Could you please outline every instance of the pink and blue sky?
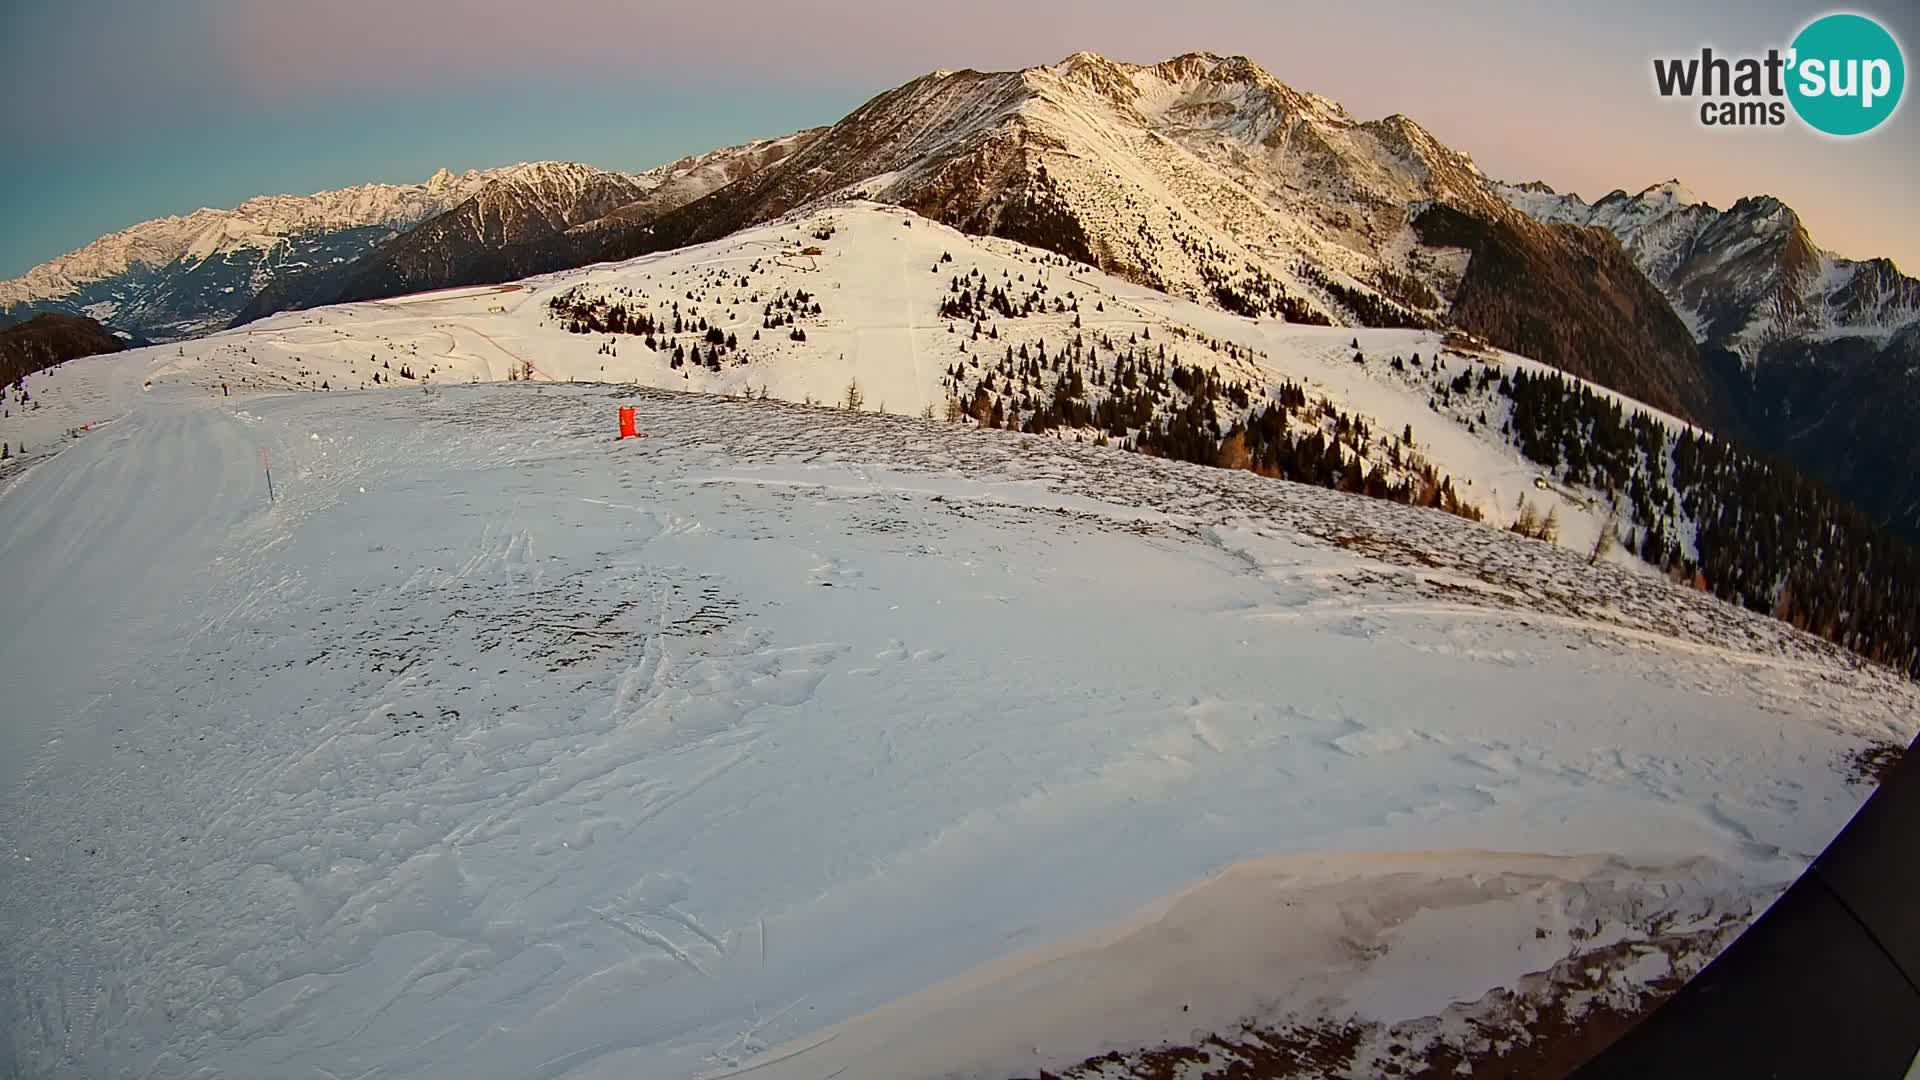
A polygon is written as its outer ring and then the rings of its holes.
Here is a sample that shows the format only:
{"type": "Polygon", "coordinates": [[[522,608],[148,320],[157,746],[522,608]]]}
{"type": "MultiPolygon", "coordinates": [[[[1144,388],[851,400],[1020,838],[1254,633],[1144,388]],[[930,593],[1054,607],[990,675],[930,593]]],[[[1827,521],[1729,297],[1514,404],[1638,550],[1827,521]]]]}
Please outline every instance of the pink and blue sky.
{"type": "MultiPolygon", "coordinates": [[[[1910,273],[1920,271],[1920,218],[1913,201],[1920,150],[1920,109],[1910,103],[1867,139],[1829,141],[1802,129],[1702,130],[1692,107],[1652,93],[1650,57],[1696,53],[1703,44],[1742,54],[1782,45],[1825,5],[1781,2],[1428,2],[1237,0],[1032,0],[772,2],[744,0],[11,0],[0,6],[0,132],[9,153],[0,174],[0,278],[140,220],[271,192],[306,192],[370,181],[420,181],[441,165],[457,170],[556,157],[633,170],[722,145],[834,121],[874,94],[934,68],[1006,69],[1052,62],[1080,48],[1143,63],[1194,50],[1249,55],[1286,83],[1333,97],[1362,119],[1403,111],[1504,179],[1539,179],[1590,198],[1675,177],[1720,206],[1746,194],[1773,193],[1797,208],[1821,245],[1853,257],[1889,255],[1910,273]]],[[[1855,9],[1889,25],[1914,61],[1920,4],[1887,1],[1855,9]]]]}

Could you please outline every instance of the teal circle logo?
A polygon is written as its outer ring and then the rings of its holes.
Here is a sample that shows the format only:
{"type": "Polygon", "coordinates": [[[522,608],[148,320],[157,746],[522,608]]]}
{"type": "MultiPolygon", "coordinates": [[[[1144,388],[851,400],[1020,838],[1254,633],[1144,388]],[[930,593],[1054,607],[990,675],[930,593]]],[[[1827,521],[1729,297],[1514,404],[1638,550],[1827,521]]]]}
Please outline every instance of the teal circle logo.
{"type": "Polygon", "coordinates": [[[1897,108],[1904,88],[1904,59],[1897,40],[1875,20],[1855,13],[1828,14],[1811,22],[1794,38],[1787,94],[1796,113],[1811,127],[1830,136],[1853,136],[1871,131],[1890,117],[1897,108]]]}

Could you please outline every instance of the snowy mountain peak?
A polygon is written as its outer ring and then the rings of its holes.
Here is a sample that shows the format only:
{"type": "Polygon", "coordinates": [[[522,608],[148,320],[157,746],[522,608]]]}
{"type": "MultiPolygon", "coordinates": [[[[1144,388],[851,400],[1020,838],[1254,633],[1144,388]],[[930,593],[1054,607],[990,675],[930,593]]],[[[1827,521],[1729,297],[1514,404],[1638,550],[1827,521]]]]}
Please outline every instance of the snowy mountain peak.
{"type": "Polygon", "coordinates": [[[1678,180],[1674,178],[1648,187],[1639,193],[1637,198],[1644,202],[1664,203],[1671,206],[1683,206],[1700,204],[1705,202],[1678,180]]]}
{"type": "Polygon", "coordinates": [[[1035,244],[1182,296],[1244,312],[1281,312],[1300,321],[1426,323],[1442,318],[1458,269],[1408,257],[1411,206],[1443,202],[1482,216],[1520,218],[1494,195],[1471,158],[1447,147],[1404,114],[1361,123],[1334,101],[1287,86],[1247,57],[1194,52],[1149,64],[1126,63],[1084,50],[1047,65],[1009,72],[937,71],[870,99],[787,161],[663,220],[636,221],[626,234],[610,230],[584,261],[609,261],[718,237],[813,206],[857,196],[902,205],[948,224],[1035,244]]]}
{"type": "Polygon", "coordinates": [[[1089,50],[1081,50],[1068,55],[1051,68],[1063,74],[1069,74],[1077,70],[1096,70],[1107,69],[1120,70],[1126,65],[1089,50]]]}
{"type": "Polygon", "coordinates": [[[1819,249],[1796,211],[1773,195],[1745,196],[1724,210],[1711,205],[1674,178],[1632,193],[1617,189],[1589,206],[1574,195],[1556,195],[1542,184],[1494,186],[1515,207],[1542,221],[1600,226],[1612,232],[1650,280],[1665,292],[1704,344],[1727,349],[1751,364],[1768,344],[1797,335],[1861,335],[1881,341],[1920,320],[1920,282],[1902,275],[1884,260],[1853,261],[1819,249]]]}
{"type": "Polygon", "coordinates": [[[1218,126],[1248,110],[1280,118],[1303,113],[1321,122],[1352,123],[1351,118],[1337,102],[1288,87],[1246,56],[1222,56],[1209,52],[1191,52],[1149,65],[1116,62],[1093,52],[1077,52],[1053,67],[1034,70],[1066,83],[1094,91],[1121,106],[1135,108],[1153,121],[1169,121],[1198,126],[1218,126]]]}
{"type": "Polygon", "coordinates": [[[1802,229],[1801,220],[1793,209],[1776,197],[1765,194],[1740,198],[1727,210],[1728,214],[1744,217],[1756,223],[1764,223],[1782,229],[1802,229]]]}
{"type": "Polygon", "coordinates": [[[534,213],[557,223],[574,224],[597,217],[645,192],[648,184],[636,176],[573,162],[543,161],[519,164],[495,171],[491,180],[470,198],[488,213],[534,213]]]}
{"type": "Polygon", "coordinates": [[[1093,91],[1124,107],[1139,97],[1139,90],[1128,67],[1114,62],[1096,53],[1082,51],[1073,54],[1051,68],[1035,69],[1035,74],[1042,72],[1056,76],[1062,81],[1093,91]]]}
{"type": "Polygon", "coordinates": [[[494,179],[530,183],[579,183],[599,176],[614,175],[613,171],[577,162],[547,160],[534,162],[524,162],[493,171],[494,179]]]}

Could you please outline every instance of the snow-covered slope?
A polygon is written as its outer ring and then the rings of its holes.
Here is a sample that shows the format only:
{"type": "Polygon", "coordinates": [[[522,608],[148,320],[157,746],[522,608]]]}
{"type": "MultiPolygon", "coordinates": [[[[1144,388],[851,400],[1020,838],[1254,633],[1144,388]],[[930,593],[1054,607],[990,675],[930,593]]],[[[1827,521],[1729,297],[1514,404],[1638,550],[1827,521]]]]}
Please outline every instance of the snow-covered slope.
{"type": "MultiPolygon", "coordinates": [[[[1016,424],[1052,396],[1063,358],[1083,372],[1089,407],[1113,396],[1110,383],[1132,358],[1207,370],[1248,390],[1247,402],[1217,405],[1222,430],[1289,385],[1302,388],[1317,419],[1290,422],[1321,427],[1332,442],[1342,413],[1370,430],[1343,443],[1345,456],[1397,483],[1414,480],[1423,462],[1492,527],[1509,525],[1522,513],[1557,514],[1562,545],[1589,552],[1609,515],[1601,492],[1555,482],[1500,437],[1512,405],[1477,379],[1546,367],[1503,351],[1460,344],[1438,331],[1327,328],[1234,316],[1002,239],[973,237],[894,207],[858,201],[813,210],[693,248],[501,286],[454,290],[292,313],[158,351],[152,378],[157,386],[185,383],[203,391],[342,390],[496,381],[522,376],[539,381],[610,381],[798,402],[839,403],[855,383],[868,410],[947,417],[953,404],[970,407],[983,385],[1016,424]],[[961,276],[979,287],[1003,290],[1017,302],[1042,297],[1032,314],[1009,318],[984,310],[977,335],[972,317],[941,317],[961,276]],[[652,334],[605,329],[616,304],[630,320],[654,319],[652,334]],[[1029,357],[1049,357],[1044,374],[1021,375],[1029,357]],[[1468,391],[1446,389],[1464,372],[1477,378],[1468,391]]],[[[37,409],[0,420],[0,437],[31,451],[98,416],[37,409]]],[[[1126,439],[1092,421],[1053,433],[1072,440],[1126,439]]],[[[1170,384],[1155,401],[1160,417],[1177,412],[1192,396],[1170,384]]],[[[1628,399],[1622,402],[1660,417],[1676,435],[1687,425],[1628,399]]],[[[28,381],[36,391],[58,372],[28,381]]],[[[1625,551],[1610,557],[1638,565],[1625,551]]]]}
{"type": "MultiPolygon", "coordinates": [[[[1669,963],[1655,929],[1680,922],[1701,936],[1670,961],[1684,971],[1805,866],[1866,795],[1837,765],[1859,746],[1914,734],[1915,687],[1788,628],[1650,577],[1429,510],[1075,443],[943,422],[565,381],[601,374],[683,387],[825,395],[854,377],[892,408],[940,400],[939,370],[968,338],[921,314],[969,264],[1067,290],[1066,271],[1000,240],[977,245],[896,211],[850,206],[824,241],[794,225],[679,254],[492,291],[314,311],[188,344],[78,360],[33,378],[32,423],[104,419],[0,492],[0,683],[9,688],[0,762],[0,1052],[24,1075],[708,1076],[1026,1074],[1160,1037],[1235,1025],[1435,1017],[1562,961],[1599,965],[1627,999],[1669,963]],[[736,274],[765,297],[806,286],[823,310],[716,375],[542,320],[566,289],[647,290],[648,311],[724,317],[736,274]],[[429,390],[341,390],[388,363],[430,373],[429,390]],[[517,362],[538,368],[526,384],[459,385],[517,362]],[[621,404],[637,404],[648,439],[611,439],[621,404]],[[324,380],[332,393],[261,394],[324,380]]],[[[1178,342],[1176,310],[1082,274],[1080,316],[1178,342]]],[[[1251,365],[1311,365],[1314,349],[1277,335],[1251,365]]],[[[993,320],[1004,344],[1038,335],[1036,316],[993,320]]],[[[760,326],[760,307],[733,301],[739,331],[760,326]]]]}
{"type": "Polygon", "coordinates": [[[626,258],[701,243],[852,195],[900,205],[973,234],[1015,239],[1174,295],[1240,314],[1276,316],[1301,324],[1429,328],[1450,322],[1696,419],[1711,414],[1691,335],[1631,262],[1583,230],[1552,229],[1506,205],[1466,155],[1445,147],[1404,115],[1359,122],[1330,100],[1291,89],[1245,58],[1194,53],[1153,65],[1124,64],[1082,52],[1057,64],[1010,72],[938,71],[878,95],[781,161],[645,224],[574,231],[572,252],[530,251],[516,264],[530,271],[626,258]]]}
{"type": "Polygon", "coordinates": [[[1449,321],[1699,420],[1712,415],[1689,335],[1630,263],[1540,225],[1508,205],[1467,156],[1442,144],[1404,114],[1360,122],[1327,98],[1290,88],[1246,58],[1192,52],[1157,64],[1127,64],[1082,52],[1055,64],[1008,72],[939,71],[881,94],[828,128],[726,150],[627,179],[643,193],[613,210],[611,189],[565,204],[538,190],[493,200],[494,184],[453,212],[329,273],[281,277],[247,303],[241,317],[428,288],[492,282],[699,243],[855,194],[903,206],[962,229],[1030,243],[1174,295],[1244,314],[1275,315],[1303,324],[1432,327],[1449,321]]]}

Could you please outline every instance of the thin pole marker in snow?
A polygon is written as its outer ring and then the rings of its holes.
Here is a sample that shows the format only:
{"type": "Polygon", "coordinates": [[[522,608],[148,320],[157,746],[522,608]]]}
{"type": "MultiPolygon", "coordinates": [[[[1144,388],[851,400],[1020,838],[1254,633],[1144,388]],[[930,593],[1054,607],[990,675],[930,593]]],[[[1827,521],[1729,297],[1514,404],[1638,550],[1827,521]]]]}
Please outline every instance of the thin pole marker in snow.
{"type": "Polygon", "coordinates": [[[272,481],[267,449],[263,446],[262,455],[263,469],[265,473],[271,503],[276,502],[272,481]]]}

